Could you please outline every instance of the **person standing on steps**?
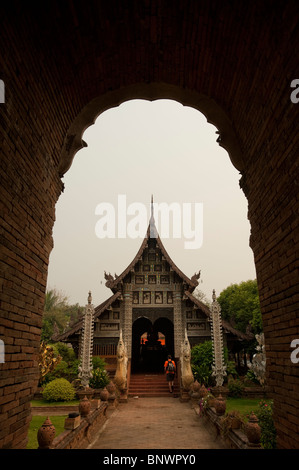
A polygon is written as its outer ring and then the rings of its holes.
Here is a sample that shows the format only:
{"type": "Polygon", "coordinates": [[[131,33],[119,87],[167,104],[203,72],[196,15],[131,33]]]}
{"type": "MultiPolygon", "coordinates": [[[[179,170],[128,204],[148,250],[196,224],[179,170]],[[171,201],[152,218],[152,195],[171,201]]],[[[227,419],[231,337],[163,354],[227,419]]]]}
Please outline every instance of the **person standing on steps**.
{"type": "Polygon", "coordinates": [[[164,366],[164,371],[166,374],[166,379],[168,383],[170,393],[174,392],[173,391],[174,383],[174,379],[176,370],[176,366],[170,355],[169,354],[167,361],[165,361],[164,366]]]}

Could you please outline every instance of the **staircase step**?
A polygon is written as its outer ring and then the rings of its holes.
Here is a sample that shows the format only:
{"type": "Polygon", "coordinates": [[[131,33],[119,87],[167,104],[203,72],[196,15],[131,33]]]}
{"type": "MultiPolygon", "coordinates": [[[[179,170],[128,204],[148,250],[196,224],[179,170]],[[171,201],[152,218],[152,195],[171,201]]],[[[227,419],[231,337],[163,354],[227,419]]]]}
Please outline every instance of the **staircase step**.
{"type": "MultiPolygon", "coordinates": [[[[170,393],[169,390],[165,375],[161,374],[132,374],[130,380],[129,392],[129,396],[148,397],[169,397],[173,396],[173,393],[170,393]]],[[[175,377],[174,384],[174,394],[178,389],[177,380],[175,377]]]]}

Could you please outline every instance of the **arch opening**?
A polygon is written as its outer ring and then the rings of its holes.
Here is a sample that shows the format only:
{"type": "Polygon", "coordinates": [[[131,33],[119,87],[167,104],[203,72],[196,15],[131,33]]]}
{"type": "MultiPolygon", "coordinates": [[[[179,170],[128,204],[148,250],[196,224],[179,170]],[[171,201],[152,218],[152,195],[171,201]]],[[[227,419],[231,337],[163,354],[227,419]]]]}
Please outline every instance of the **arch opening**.
{"type": "Polygon", "coordinates": [[[174,329],[172,321],[167,318],[160,317],[153,322],[147,317],[142,316],[135,320],[132,326],[132,373],[163,373],[163,365],[169,353],[173,356],[174,348],[174,329]]]}

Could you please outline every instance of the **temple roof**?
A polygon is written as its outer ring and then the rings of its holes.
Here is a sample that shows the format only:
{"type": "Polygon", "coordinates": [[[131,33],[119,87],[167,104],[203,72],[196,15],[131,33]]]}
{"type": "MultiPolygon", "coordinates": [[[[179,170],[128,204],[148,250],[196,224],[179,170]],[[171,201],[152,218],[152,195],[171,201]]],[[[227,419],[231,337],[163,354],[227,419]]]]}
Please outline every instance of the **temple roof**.
{"type": "Polygon", "coordinates": [[[134,267],[142,257],[142,255],[148,244],[149,239],[155,239],[160,250],[165,259],[173,270],[188,286],[188,291],[192,292],[198,285],[198,280],[200,276],[200,271],[192,276],[191,279],[187,276],[178,268],[169,255],[166,250],[159,236],[155,223],[153,212],[153,199],[152,204],[151,216],[146,234],[144,239],[135,257],[132,261],[122,273],[114,278],[112,275],[105,272],[106,286],[115,292],[119,283],[121,283],[126,276],[134,267]]]}
{"type": "MultiPolygon", "coordinates": [[[[227,321],[222,318],[221,317],[221,321],[223,329],[228,333],[230,333],[237,337],[241,340],[248,340],[246,341],[253,339],[254,335],[250,333],[246,334],[236,329],[227,321]]],[[[185,295],[204,313],[205,313],[208,318],[210,318],[211,312],[209,308],[202,302],[194,296],[189,292],[185,290],[185,295]]]]}

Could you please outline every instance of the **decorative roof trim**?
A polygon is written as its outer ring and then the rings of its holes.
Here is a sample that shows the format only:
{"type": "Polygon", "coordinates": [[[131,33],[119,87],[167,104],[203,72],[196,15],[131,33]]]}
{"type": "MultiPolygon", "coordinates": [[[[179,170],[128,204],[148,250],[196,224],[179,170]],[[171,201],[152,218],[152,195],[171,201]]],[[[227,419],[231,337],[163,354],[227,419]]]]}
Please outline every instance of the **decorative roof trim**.
{"type": "MultiPolygon", "coordinates": [[[[103,312],[104,311],[110,307],[112,303],[116,300],[122,295],[120,291],[117,292],[107,299],[101,304],[95,308],[94,319],[97,319],[103,312]]],[[[71,329],[65,332],[54,337],[52,337],[53,340],[58,341],[63,341],[65,340],[74,334],[78,333],[82,328],[83,326],[83,319],[79,319],[71,328],[71,329]]]]}
{"type": "MultiPolygon", "coordinates": [[[[254,335],[250,334],[246,334],[236,329],[227,321],[222,318],[221,317],[222,325],[222,326],[225,331],[230,333],[237,337],[241,340],[249,340],[253,339],[254,335]]],[[[188,291],[184,291],[185,295],[196,305],[197,305],[200,310],[204,312],[209,319],[210,319],[211,313],[209,308],[202,302],[194,296],[188,291]]]]}

